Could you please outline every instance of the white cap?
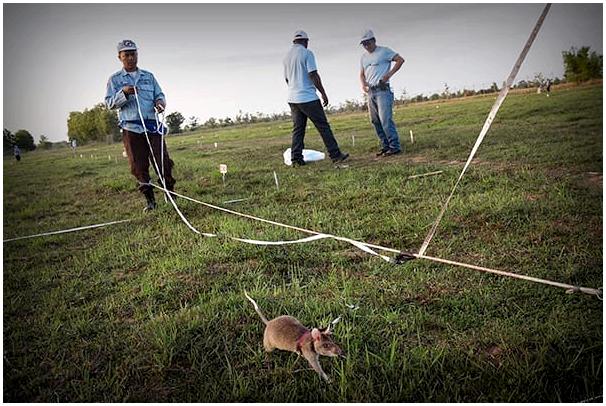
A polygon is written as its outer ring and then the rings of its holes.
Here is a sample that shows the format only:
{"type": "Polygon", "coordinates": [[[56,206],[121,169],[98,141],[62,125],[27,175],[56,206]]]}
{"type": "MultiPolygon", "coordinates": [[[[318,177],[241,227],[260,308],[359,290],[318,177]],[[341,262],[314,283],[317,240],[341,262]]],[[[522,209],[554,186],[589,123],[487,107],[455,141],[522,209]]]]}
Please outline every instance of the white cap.
{"type": "Polygon", "coordinates": [[[306,32],[305,32],[301,30],[297,30],[294,34],[293,40],[303,39],[307,39],[308,40],[309,38],[306,32]]]}
{"type": "Polygon", "coordinates": [[[361,43],[364,41],[374,38],[374,34],[372,30],[368,29],[363,34],[360,40],[360,44],[361,43]]]}
{"type": "Polygon", "coordinates": [[[126,39],[121,41],[117,44],[117,48],[118,52],[132,50],[137,50],[137,47],[134,41],[126,39]]]}

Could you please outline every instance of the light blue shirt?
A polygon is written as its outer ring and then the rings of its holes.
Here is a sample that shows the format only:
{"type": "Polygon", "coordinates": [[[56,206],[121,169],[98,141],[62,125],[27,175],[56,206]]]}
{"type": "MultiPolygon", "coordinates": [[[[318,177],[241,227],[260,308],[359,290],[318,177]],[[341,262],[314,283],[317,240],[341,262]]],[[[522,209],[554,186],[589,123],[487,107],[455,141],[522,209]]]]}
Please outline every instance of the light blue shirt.
{"type": "Polygon", "coordinates": [[[393,58],[399,54],[387,47],[377,46],[375,50],[371,53],[366,51],[361,58],[361,67],[364,71],[366,80],[369,86],[374,86],[378,85],[383,76],[389,72],[393,58]]]}
{"type": "Polygon", "coordinates": [[[283,61],[284,69],[284,76],[288,83],[288,103],[305,103],[320,99],[316,93],[316,89],[312,81],[309,77],[309,73],[317,70],[316,62],[313,53],[302,45],[298,44],[294,44],[283,61]]]}
{"type": "Polygon", "coordinates": [[[155,121],[155,112],[154,108],[156,100],[162,100],[165,104],[165,97],[153,74],[145,70],[139,69],[135,79],[123,69],[113,74],[108,80],[105,101],[106,106],[110,109],[119,109],[119,126],[123,129],[138,133],[145,133],[140,118],[134,93],[128,96],[123,93],[122,88],[129,85],[137,87],[138,96],[142,114],[145,120],[155,121]]]}

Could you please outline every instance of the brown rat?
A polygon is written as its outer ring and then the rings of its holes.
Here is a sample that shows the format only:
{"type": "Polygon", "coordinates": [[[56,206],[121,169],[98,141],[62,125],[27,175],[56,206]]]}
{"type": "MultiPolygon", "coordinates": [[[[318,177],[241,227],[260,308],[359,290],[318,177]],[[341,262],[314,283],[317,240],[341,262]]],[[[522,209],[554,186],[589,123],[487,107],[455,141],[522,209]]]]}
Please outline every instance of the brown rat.
{"type": "Polygon", "coordinates": [[[280,316],[269,321],[265,317],[260,310],[257,304],[245,291],[244,293],[247,299],[251,301],[256,311],[266,326],[264,333],[263,343],[266,353],[271,353],[274,349],[278,349],[295,352],[307,359],[312,368],[323,378],[328,382],[331,382],[329,378],[322,369],[318,359],[320,355],[335,357],[338,356],[343,356],[343,351],[333,342],[330,330],[330,326],[324,329],[314,328],[310,330],[300,323],[296,318],[289,316],[280,316]]]}

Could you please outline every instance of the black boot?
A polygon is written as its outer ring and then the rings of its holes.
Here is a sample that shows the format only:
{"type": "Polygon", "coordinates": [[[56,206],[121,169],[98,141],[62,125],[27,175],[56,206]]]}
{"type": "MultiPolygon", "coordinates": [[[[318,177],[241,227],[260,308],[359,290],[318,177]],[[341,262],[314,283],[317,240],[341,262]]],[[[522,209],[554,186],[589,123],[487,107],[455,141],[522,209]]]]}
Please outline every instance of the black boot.
{"type": "Polygon", "coordinates": [[[156,203],[154,195],[153,189],[151,189],[144,192],[144,195],[146,199],[146,206],[143,211],[148,211],[152,210],[156,208],[156,203]]]}

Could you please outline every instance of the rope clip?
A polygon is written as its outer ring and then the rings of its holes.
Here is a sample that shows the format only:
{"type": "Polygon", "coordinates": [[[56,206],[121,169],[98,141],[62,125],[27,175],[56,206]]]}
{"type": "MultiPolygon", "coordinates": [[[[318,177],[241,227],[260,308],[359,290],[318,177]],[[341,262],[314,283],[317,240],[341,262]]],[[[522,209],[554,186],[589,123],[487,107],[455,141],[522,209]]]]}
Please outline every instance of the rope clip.
{"type": "Polygon", "coordinates": [[[404,252],[401,252],[394,257],[393,260],[394,263],[400,265],[398,264],[403,264],[409,261],[416,259],[416,258],[417,257],[412,254],[404,252]]]}

